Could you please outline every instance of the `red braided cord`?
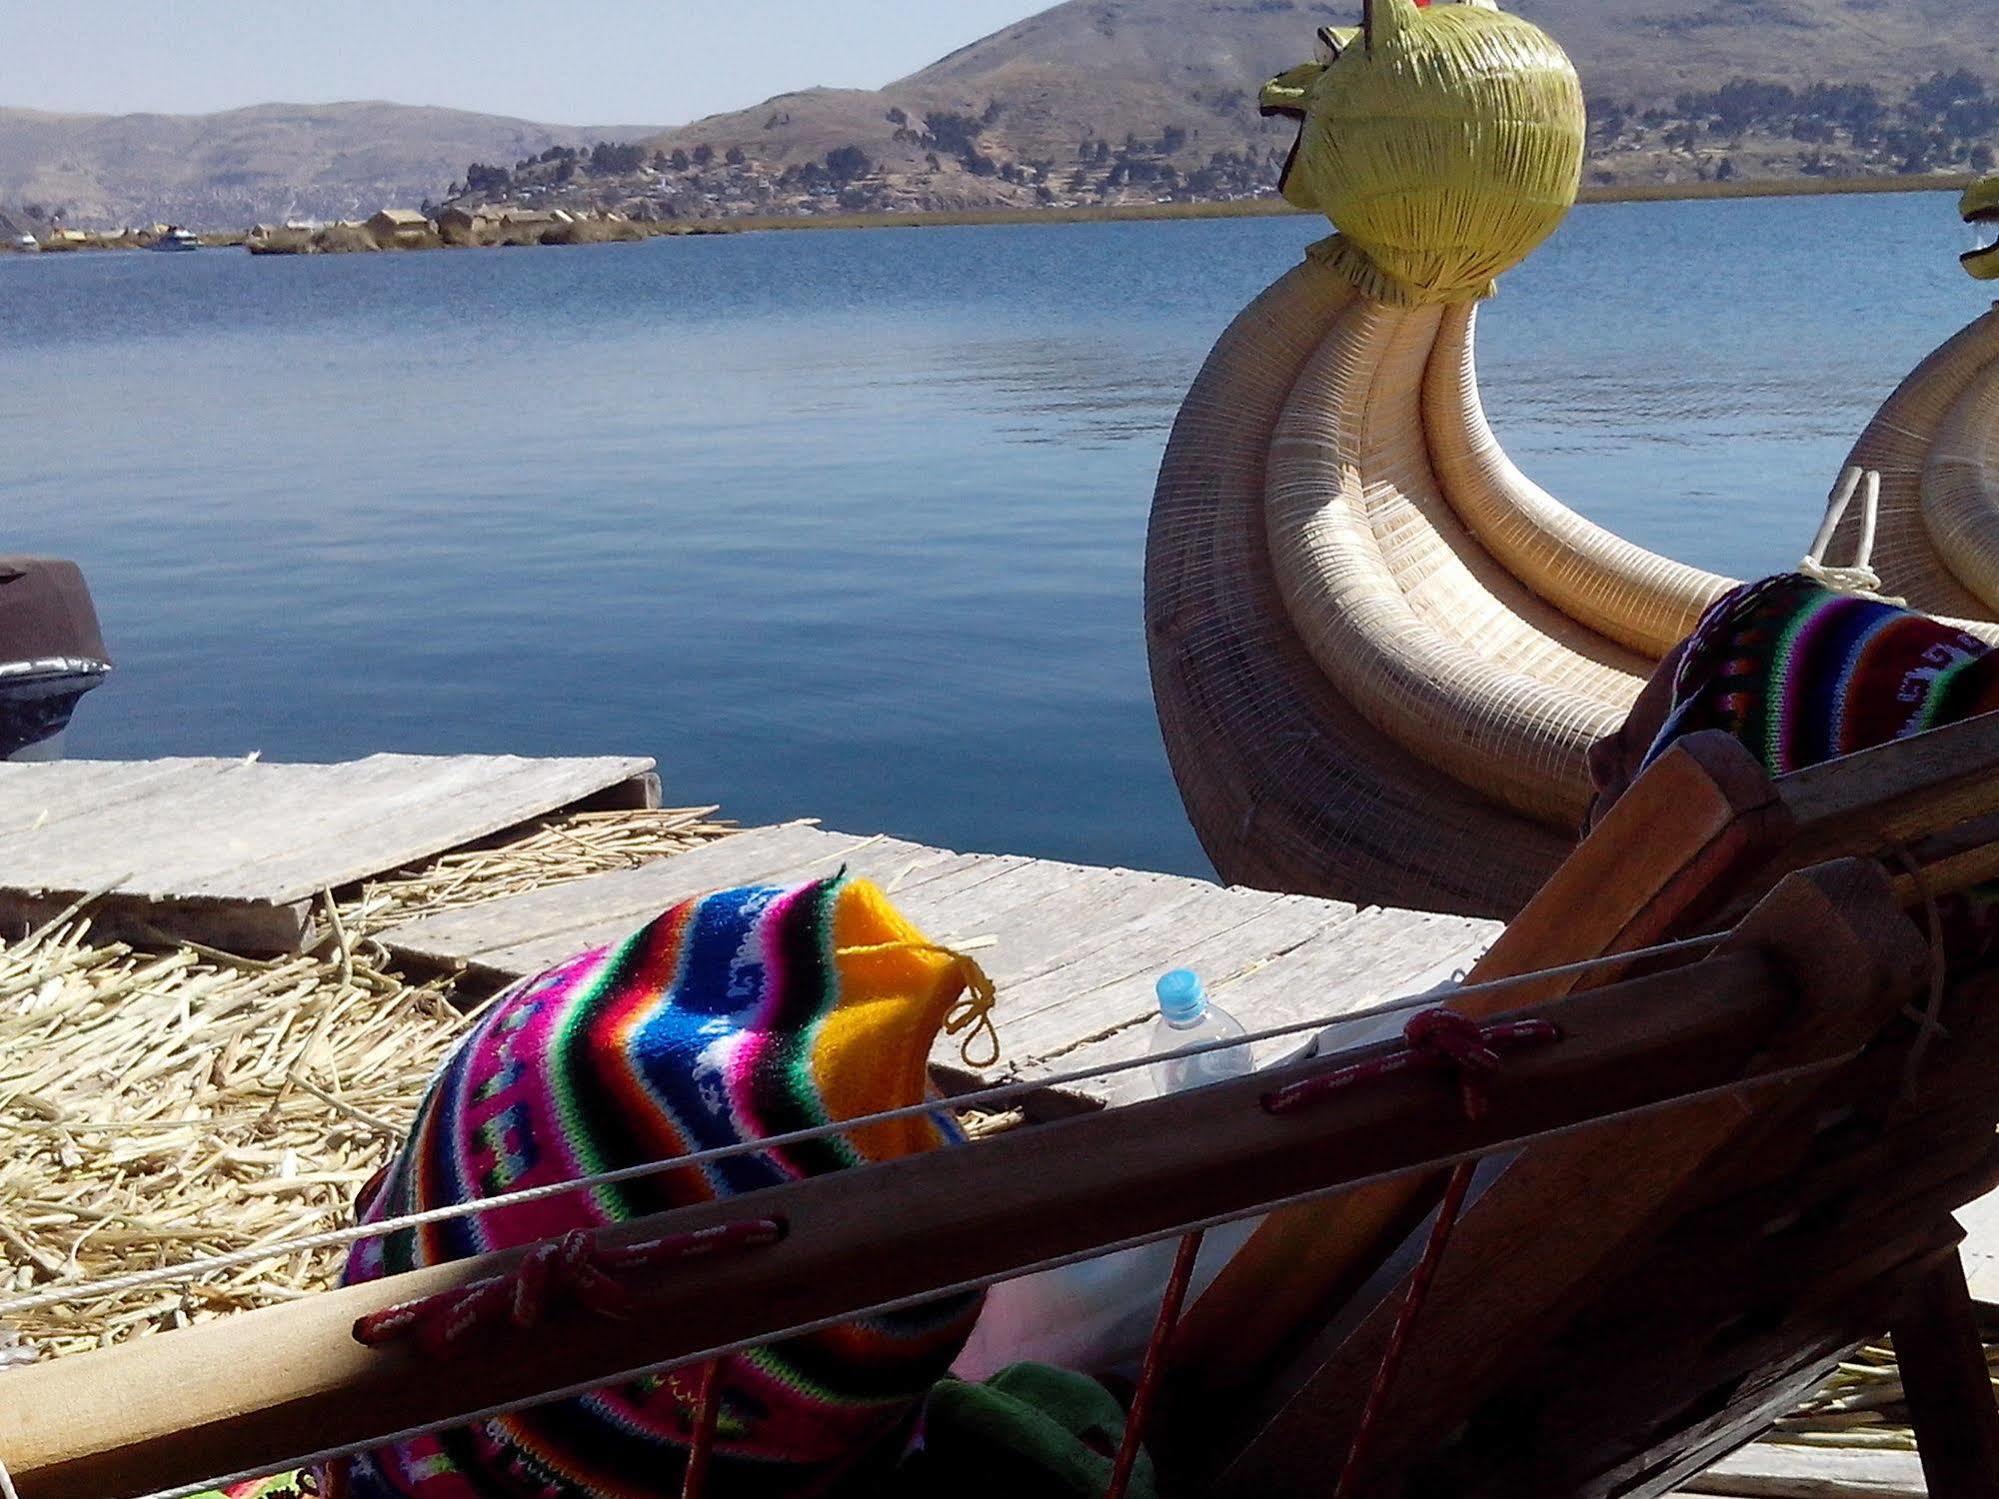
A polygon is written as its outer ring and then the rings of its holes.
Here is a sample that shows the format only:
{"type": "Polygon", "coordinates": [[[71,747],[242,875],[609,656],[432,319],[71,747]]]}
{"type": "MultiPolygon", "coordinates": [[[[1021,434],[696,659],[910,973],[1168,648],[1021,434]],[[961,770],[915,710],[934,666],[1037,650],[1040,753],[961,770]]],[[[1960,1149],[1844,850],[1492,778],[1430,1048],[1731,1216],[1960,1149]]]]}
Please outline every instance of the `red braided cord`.
{"type": "MultiPolygon", "coordinates": [[[[1484,1024],[1441,1006],[1417,1013],[1404,1028],[1405,1048],[1285,1086],[1263,1099],[1265,1110],[1277,1116],[1309,1107],[1340,1091],[1408,1071],[1453,1071],[1458,1082],[1460,1106],[1467,1120],[1479,1120],[1488,1108],[1487,1083],[1503,1066],[1503,1053],[1561,1040],[1559,1027],[1541,1019],[1484,1024]]],[[[1359,1420],[1333,1498],[1347,1499],[1354,1494],[1410,1340],[1465,1202],[1476,1168],[1475,1162],[1465,1160],[1453,1169],[1423,1254],[1412,1276],[1359,1420]]]]}
{"type": "Polygon", "coordinates": [[[1125,1425],[1106,1499],[1124,1499],[1133,1475],[1163,1374],[1168,1350],[1187,1295],[1205,1233],[1198,1230],[1182,1238],[1147,1347],[1139,1380],[1125,1425]]]}
{"type": "Polygon", "coordinates": [[[1359,1479],[1379,1426],[1380,1418],[1400,1368],[1410,1335],[1425,1301],[1462,1208],[1477,1165],[1468,1160],[1454,1168],[1421,1260],[1414,1273],[1377,1371],[1334,1492],[1334,1499],[1349,1499],[1359,1479]]]}
{"type": "Polygon", "coordinates": [[[716,1437],[721,1403],[720,1388],[721,1361],[717,1358],[704,1365],[700,1384],[692,1439],[683,1480],[681,1499],[703,1499],[708,1471],[716,1437]]]}
{"type": "Polygon", "coordinates": [[[1483,1080],[1501,1069],[1503,1053],[1558,1041],[1561,1033],[1551,1021],[1533,1019],[1483,1025],[1454,1011],[1439,1008],[1418,1012],[1404,1027],[1405,1048],[1289,1084],[1264,1098],[1266,1112],[1281,1115],[1314,1105],[1333,1093],[1406,1071],[1455,1071],[1459,1077],[1461,1102],[1469,1119],[1482,1117],[1485,1107],[1483,1080]]]}
{"type": "Polygon", "coordinates": [[[620,1318],[629,1311],[630,1295],[620,1273],[649,1270],[776,1243],[785,1236],[781,1220],[760,1219],[722,1225],[702,1231],[622,1246],[601,1246],[588,1231],[576,1230],[530,1249],[513,1272],[385,1308],[356,1320],[352,1336],[365,1346],[378,1347],[412,1338],[427,1355],[440,1359],[453,1355],[466,1337],[505,1321],[525,1330],[541,1323],[554,1299],[567,1300],[598,1316],[620,1318]]]}

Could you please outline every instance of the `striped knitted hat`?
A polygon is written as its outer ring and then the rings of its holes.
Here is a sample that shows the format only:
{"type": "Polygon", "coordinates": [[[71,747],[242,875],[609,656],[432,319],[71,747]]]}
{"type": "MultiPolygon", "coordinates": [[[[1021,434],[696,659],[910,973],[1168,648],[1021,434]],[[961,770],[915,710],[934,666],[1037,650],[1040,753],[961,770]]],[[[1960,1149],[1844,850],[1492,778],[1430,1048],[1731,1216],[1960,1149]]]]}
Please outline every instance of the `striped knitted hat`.
{"type": "MultiPolygon", "coordinates": [[[[976,970],[968,961],[929,945],[872,884],[842,875],[790,889],[738,889],[682,903],[620,945],[582,955],[503,994],[435,1078],[406,1144],[363,1211],[363,1222],[490,1197],[924,1101],[927,1054],[976,970]]],[[[977,1296],[867,1319],[723,1359],[710,1493],[722,1498],[819,1494],[904,1432],[924,1391],[947,1371],[977,1315],[977,1296]]],[[[690,1369],[374,1451],[326,1475],[335,1492],[382,1499],[643,1499],[680,1493],[700,1371],[690,1369]]],[[[403,1231],[358,1246],[345,1271],[350,1284],[960,1141],[942,1113],[403,1231]]],[[[983,1017],[992,995],[980,975],[955,1021],[983,1017]]]]}

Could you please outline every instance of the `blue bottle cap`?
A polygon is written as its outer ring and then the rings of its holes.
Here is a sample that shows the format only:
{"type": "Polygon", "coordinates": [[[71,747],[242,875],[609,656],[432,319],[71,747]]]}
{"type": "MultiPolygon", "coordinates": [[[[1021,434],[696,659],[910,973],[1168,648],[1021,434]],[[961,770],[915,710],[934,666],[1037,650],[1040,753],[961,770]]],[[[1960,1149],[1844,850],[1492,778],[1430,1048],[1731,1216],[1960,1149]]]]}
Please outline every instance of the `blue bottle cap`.
{"type": "Polygon", "coordinates": [[[1207,1008],[1207,996],[1200,978],[1192,970],[1180,969],[1163,974],[1157,981],[1155,989],[1161,1013],[1171,1022],[1184,1023],[1198,1020],[1207,1008]]]}

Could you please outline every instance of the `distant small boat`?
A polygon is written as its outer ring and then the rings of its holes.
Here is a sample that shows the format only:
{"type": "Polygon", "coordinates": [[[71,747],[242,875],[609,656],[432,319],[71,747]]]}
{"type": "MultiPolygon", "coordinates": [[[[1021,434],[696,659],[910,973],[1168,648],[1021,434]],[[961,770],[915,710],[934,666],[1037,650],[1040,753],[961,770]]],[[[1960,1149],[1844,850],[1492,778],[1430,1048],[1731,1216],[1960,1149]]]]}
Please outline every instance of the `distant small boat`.
{"type": "Polygon", "coordinates": [[[33,234],[23,232],[17,235],[10,236],[7,242],[9,248],[17,251],[30,253],[39,251],[40,244],[33,234]]]}
{"type": "Polygon", "coordinates": [[[194,233],[178,227],[171,227],[148,248],[158,251],[192,251],[201,248],[200,241],[194,233]]]}

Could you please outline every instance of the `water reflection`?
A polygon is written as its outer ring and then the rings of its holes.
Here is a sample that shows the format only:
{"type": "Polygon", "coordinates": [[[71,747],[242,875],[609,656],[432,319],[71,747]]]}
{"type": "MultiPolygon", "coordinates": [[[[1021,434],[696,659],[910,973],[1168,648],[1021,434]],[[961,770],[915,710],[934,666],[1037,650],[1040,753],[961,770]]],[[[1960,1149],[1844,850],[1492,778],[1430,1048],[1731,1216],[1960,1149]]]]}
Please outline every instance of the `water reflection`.
{"type": "MultiPolygon", "coordinates": [[[[672,794],[755,819],[803,815],[960,846],[1199,870],[1150,713],[1139,608],[1146,504],[1175,405],[1233,314],[1323,231],[1301,219],[879,234],[774,234],[565,251],[270,261],[227,255],[21,258],[0,268],[0,451],[7,452],[6,546],[78,556],[90,570],[123,671],[77,722],[82,753],[349,756],[380,750],[657,753],[672,794]]],[[[1955,266],[1948,195],[1582,210],[1481,315],[1480,353],[1491,420],[1523,469],[1558,496],[1641,543],[1726,572],[1782,565],[1801,551],[1846,447],[1893,383],[1983,303],[1955,266]]]]}

